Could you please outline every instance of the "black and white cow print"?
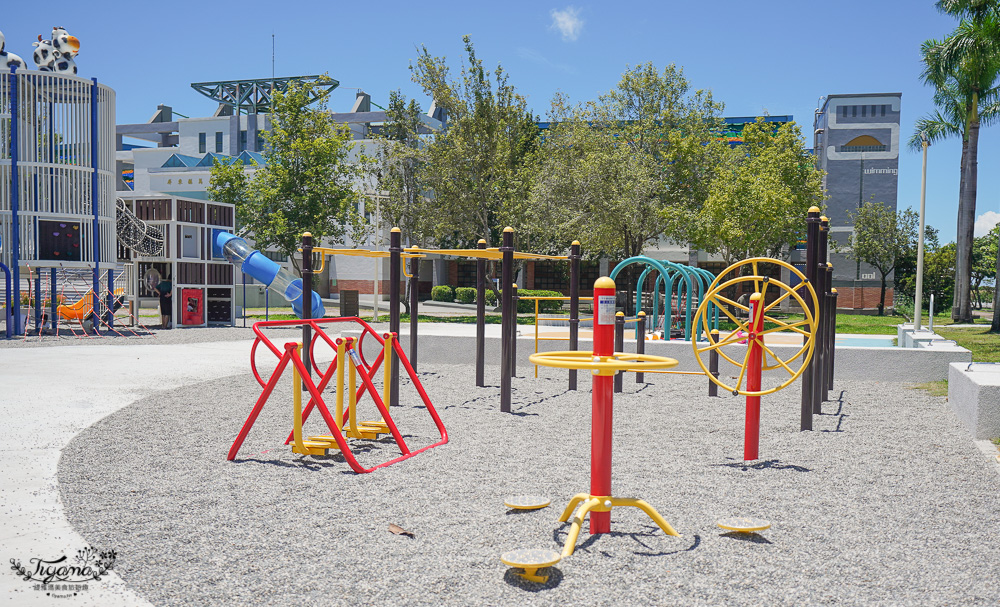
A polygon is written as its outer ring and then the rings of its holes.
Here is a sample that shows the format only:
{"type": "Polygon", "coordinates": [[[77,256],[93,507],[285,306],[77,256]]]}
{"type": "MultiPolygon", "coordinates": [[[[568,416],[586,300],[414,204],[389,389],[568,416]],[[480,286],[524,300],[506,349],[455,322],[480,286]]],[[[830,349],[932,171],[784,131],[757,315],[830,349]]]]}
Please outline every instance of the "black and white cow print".
{"type": "Polygon", "coordinates": [[[21,57],[13,53],[6,52],[5,47],[5,38],[3,32],[0,30],[0,69],[8,69],[13,68],[24,69],[26,64],[21,57]]]}
{"type": "Polygon", "coordinates": [[[40,34],[37,42],[33,43],[36,48],[33,54],[33,60],[38,67],[39,71],[52,71],[58,73],[78,73],[74,58],[79,52],[80,43],[76,37],[71,35],[62,27],[53,27],[51,40],[43,40],[40,34]]]}

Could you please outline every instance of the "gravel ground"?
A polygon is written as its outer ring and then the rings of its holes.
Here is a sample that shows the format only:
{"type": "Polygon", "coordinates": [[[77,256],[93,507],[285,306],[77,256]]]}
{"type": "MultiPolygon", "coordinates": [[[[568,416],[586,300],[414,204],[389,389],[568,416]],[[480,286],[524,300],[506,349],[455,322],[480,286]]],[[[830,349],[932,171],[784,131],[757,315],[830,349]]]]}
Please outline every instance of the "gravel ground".
{"type": "MultiPolygon", "coordinates": [[[[683,536],[667,537],[636,508],[615,509],[611,535],[581,537],[575,554],[549,570],[548,584],[527,583],[500,562],[499,554],[518,547],[560,549],[569,527],[556,520],[572,494],[589,491],[590,395],[585,375],[579,392],[566,392],[564,379],[515,378],[514,414],[500,414],[497,369],[487,367],[487,388],[476,388],[471,366],[424,366],[421,376],[450,433],[450,443],[369,475],[353,475],[340,456],[300,458],[281,443],[291,424],[286,381],[264,410],[234,463],[225,454],[260,390],[249,375],[215,380],[159,394],[127,407],[80,433],[63,452],[59,469],[61,494],[68,518],[93,546],[118,550],[116,569],[134,590],[157,605],[438,604],[627,605],[994,605],[1000,602],[1000,479],[941,399],[899,384],[844,382],[811,433],[798,432],[798,388],[763,398],[761,460],[747,467],[742,460],[743,398],[706,398],[703,378],[661,375],[638,387],[627,375],[624,394],[615,396],[614,494],[648,500],[683,536]],[[774,527],[753,536],[719,530],[715,521],[726,516],[766,517],[774,527]],[[504,497],[525,492],[550,497],[554,505],[538,512],[507,511],[504,497]],[[413,538],[387,532],[391,523],[413,532],[413,538]]],[[[437,438],[428,416],[405,386],[395,418],[413,449],[437,438]]],[[[398,455],[394,443],[357,441],[360,461],[368,466],[398,455]]],[[[322,434],[317,417],[306,428],[322,434]]]]}

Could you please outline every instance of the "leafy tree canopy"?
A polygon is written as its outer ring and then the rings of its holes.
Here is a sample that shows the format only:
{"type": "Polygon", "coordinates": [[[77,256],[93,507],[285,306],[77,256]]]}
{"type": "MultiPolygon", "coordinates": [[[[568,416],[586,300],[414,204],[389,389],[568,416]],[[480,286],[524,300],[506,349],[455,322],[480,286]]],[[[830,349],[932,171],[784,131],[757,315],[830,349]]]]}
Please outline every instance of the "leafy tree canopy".
{"type": "Polygon", "coordinates": [[[323,98],[310,106],[310,93],[315,85],[311,83],[293,83],[286,92],[275,92],[270,118],[271,128],[264,132],[266,165],[248,175],[242,165],[215,163],[208,192],[213,199],[234,204],[241,233],[250,235],[260,248],[275,247],[298,265],[295,253],[303,232],[311,232],[316,242],[326,239],[340,240],[349,234],[357,239],[364,235],[367,226],[357,210],[360,197],[356,190],[365,173],[368,161],[362,153],[351,157],[353,143],[349,128],[334,121],[323,98]]]}

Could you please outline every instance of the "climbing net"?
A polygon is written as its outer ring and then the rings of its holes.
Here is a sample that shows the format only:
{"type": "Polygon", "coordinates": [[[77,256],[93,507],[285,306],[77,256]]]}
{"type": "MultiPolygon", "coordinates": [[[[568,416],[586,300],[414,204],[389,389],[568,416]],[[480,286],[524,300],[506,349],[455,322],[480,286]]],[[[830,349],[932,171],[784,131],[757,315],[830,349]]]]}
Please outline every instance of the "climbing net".
{"type": "Polygon", "coordinates": [[[116,201],[116,223],[119,242],[132,249],[141,255],[150,256],[160,255],[163,249],[163,234],[160,229],[149,225],[137,217],[128,207],[123,199],[119,198],[116,201]]]}

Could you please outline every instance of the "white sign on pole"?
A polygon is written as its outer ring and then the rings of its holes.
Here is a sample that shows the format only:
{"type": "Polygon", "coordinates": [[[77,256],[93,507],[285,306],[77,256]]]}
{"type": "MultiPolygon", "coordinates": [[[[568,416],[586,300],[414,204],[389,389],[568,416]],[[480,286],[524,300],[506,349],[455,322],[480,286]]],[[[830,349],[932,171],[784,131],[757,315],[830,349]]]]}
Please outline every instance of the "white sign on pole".
{"type": "Polygon", "coordinates": [[[597,324],[605,325],[614,324],[616,308],[615,310],[616,299],[615,295],[599,295],[598,299],[597,324]]]}

